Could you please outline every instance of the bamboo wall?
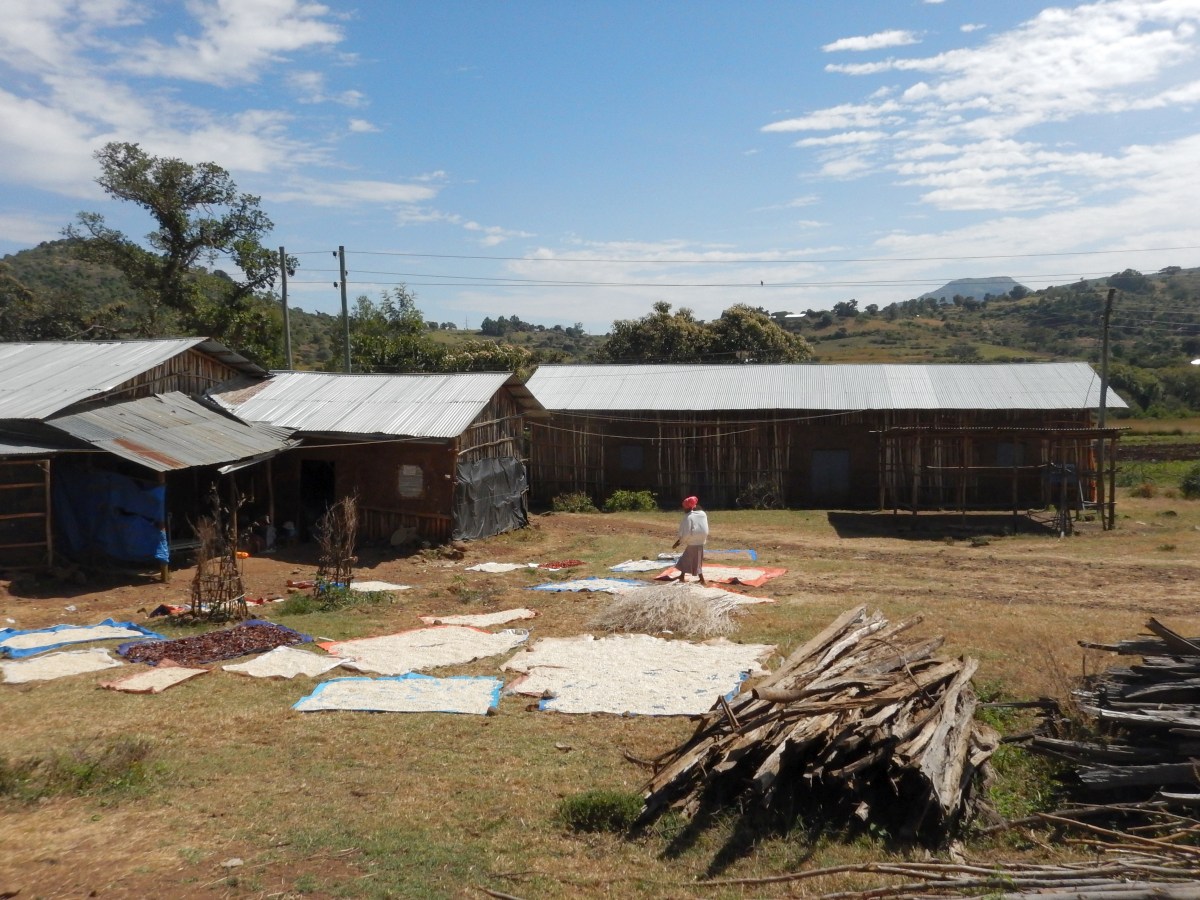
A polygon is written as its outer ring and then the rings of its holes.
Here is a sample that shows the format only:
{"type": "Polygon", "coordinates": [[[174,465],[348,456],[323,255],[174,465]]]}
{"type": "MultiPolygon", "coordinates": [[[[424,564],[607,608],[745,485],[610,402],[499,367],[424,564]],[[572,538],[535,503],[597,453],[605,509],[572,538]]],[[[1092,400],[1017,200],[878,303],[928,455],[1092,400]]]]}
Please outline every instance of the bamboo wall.
{"type": "Polygon", "coordinates": [[[522,458],[524,454],[523,416],[515,400],[507,390],[501,390],[495,394],[484,410],[480,413],[458,440],[458,462],[468,463],[487,458],[522,458]]]}
{"type": "Polygon", "coordinates": [[[196,349],[189,349],[96,397],[97,400],[124,400],[137,399],[177,391],[191,396],[203,394],[207,390],[240,374],[238,370],[196,349]]]}
{"type": "MultiPolygon", "coordinates": [[[[1040,466],[1051,458],[1081,464],[1087,461],[1078,447],[1031,442],[1028,447],[1000,448],[1014,439],[999,432],[977,436],[967,444],[946,438],[910,446],[880,439],[889,428],[1017,428],[1091,425],[1089,412],[963,411],[888,410],[839,413],[804,411],[705,413],[555,414],[550,420],[531,423],[531,499],[544,506],[561,493],[584,492],[599,506],[616,490],[652,490],[664,506],[674,506],[677,498],[694,492],[710,508],[732,508],[766,485],[783,505],[796,508],[813,507],[887,508],[905,491],[912,493],[913,472],[920,472],[917,500],[924,508],[944,504],[958,509],[965,503],[983,508],[1008,508],[1013,498],[1008,465],[1002,480],[979,470],[967,482],[945,470],[989,466],[1023,454],[1040,466]],[[818,459],[823,454],[837,463],[839,482],[831,493],[823,483],[818,459]]],[[[1022,481],[1020,496],[1041,496],[1042,469],[1022,481]]]]}

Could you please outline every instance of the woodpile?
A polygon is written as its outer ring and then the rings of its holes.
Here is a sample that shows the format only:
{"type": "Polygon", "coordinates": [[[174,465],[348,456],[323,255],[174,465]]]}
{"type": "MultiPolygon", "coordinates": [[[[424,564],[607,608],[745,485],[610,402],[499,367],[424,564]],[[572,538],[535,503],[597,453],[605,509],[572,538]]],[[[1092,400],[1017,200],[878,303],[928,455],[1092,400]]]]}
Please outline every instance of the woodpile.
{"type": "Polygon", "coordinates": [[[1200,639],[1186,639],[1153,618],[1146,623],[1150,634],[1112,644],[1081,642],[1081,646],[1142,658],[1139,662],[1113,668],[1083,681],[1065,710],[1051,705],[1037,732],[1026,742],[1029,749],[1070,762],[1089,800],[1130,800],[1154,797],[1192,808],[1200,804],[1200,639]]]}
{"type": "Polygon", "coordinates": [[[922,620],[918,617],[895,625],[863,606],[847,612],[796,651],[755,689],[727,702],[723,697],[700,720],[691,738],[655,762],[656,772],[645,788],[641,825],[672,808],[689,817],[745,797],[760,809],[789,816],[802,809],[806,822],[820,821],[831,828],[852,825],[885,829],[890,835],[941,845],[984,806],[982,795],[990,770],[988,762],[1000,739],[993,729],[974,720],[977,701],[970,681],[978,664],[973,660],[936,657],[944,639],[914,639],[905,634],[922,620]]]}

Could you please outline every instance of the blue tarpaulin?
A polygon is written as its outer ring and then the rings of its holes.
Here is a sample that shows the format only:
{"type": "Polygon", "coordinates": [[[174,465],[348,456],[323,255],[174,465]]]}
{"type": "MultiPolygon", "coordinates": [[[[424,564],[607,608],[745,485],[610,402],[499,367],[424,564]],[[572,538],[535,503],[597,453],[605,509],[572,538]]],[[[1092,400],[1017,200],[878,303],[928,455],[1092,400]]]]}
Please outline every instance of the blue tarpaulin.
{"type": "Polygon", "coordinates": [[[139,562],[170,562],[164,524],[166,520],[165,487],[111,472],[74,470],[64,467],[56,476],[53,491],[53,506],[56,526],[60,534],[63,548],[70,556],[85,556],[99,554],[124,561],[139,562]]]}
{"type": "Polygon", "coordinates": [[[109,617],[95,626],[82,626],[63,624],[45,628],[29,630],[9,629],[0,629],[0,658],[7,657],[18,659],[31,656],[74,643],[104,640],[118,640],[127,639],[134,632],[142,634],[149,640],[166,640],[165,636],[147,629],[132,622],[118,622],[109,617]],[[22,647],[11,645],[17,643],[10,639],[33,635],[44,636],[46,641],[22,647]],[[86,636],[87,633],[106,626],[111,629],[124,630],[126,634],[114,634],[110,637],[98,637],[86,636]]]}

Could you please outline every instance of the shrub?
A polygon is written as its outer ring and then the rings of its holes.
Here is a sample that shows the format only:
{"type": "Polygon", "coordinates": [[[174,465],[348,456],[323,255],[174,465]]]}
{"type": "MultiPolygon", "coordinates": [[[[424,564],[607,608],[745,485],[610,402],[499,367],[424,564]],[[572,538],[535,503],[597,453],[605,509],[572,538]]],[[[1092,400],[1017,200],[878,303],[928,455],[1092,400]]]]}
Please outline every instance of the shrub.
{"type": "Polygon", "coordinates": [[[1145,481],[1134,486],[1130,492],[1132,496],[1140,498],[1153,498],[1157,493],[1157,485],[1151,481],[1145,481]]]}
{"type": "Polygon", "coordinates": [[[552,499],[552,509],[556,512],[574,512],[578,513],[598,511],[590,497],[585,492],[575,492],[557,495],[552,499]]]}
{"type": "Polygon", "coordinates": [[[654,494],[647,490],[636,491],[624,490],[617,490],[605,501],[604,508],[605,512],[634,511],[652,511],[658,508],[657,500],[654,494]]]}
{"type": "Polygon", "coordinates": [[[640,813],[643,805],[641,794],[635,793],[597,789],[563,799],[558,806],[557,816],[560,822],[575,831],[599,832],[603,831],[619,833],[630,830],[640,813]]]}
{"type": "Polygon", "coordinates": [[[1180,482],[1180,491],[1182,496],[1187,499],[1200,499],[1200,464],[1196,464],[1187,471],[1180,482]]]}

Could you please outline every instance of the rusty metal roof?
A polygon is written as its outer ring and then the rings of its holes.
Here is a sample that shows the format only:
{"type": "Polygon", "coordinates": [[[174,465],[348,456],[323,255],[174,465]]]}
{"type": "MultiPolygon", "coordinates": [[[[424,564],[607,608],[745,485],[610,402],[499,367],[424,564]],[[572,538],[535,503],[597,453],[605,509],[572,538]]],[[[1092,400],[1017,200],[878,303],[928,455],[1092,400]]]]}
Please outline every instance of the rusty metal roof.
{"type": "Polygon", "coordinates": [[[181,393],[174,392],[151,397],[114,403],[48,419],[47,424],[91,445],[158,472],[162,472],[269,457],[295,444],[287,430],[242,422],[224,413],[205,407],[181,393]]]}
{"type": "Polygon", "coordinates": [[[501,388],[508,387],[525,413],[539,413],[543,408],[511,373],[397,374],[349,374],[306,372],[281,372],[264,382],[243,387],[233,386],[210,393],[213,400],[246,421],[266,423],[309,434],[340,434],[447,439],[461,435],[501,388]]]}
{"type": "MultiPolygon", "coordinates": [[[[526,385],[547,410],[582,412],[650,411],[817,410],[840,411],[883,410],[1071,410],[1099,408],[1100,377],[1086,362],[1057,363],[955,364],[615,365],[540,366],[526,385]]],[[[1126,408],[1125,402],[1110,388],[1106,403],[1109,408],[1126,408]]]]}
{"type": "Polygon", "coordinates": [[[44,419],[74,404],[100,395],[190,349],[197,349],[249,375],[265,375],[266,371],[220,343],[206,338],[163,339],[161,340],[0,343],[0,419],[44,419]]]}

